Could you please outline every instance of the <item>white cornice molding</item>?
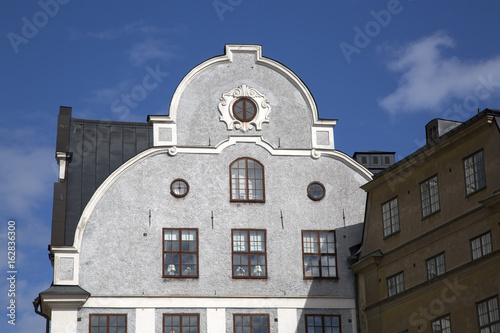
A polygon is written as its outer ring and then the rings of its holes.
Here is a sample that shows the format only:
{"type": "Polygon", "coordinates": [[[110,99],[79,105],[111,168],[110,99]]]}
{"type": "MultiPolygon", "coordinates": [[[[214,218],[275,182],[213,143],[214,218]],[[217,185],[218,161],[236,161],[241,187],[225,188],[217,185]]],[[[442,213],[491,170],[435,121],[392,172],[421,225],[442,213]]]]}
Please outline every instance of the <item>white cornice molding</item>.
{"type": "Polygon", "coordinates": [[[99,187],[94,193],[83,211],[76,229],[73,246],[78,252],[80,251],[84,232],[87,222],[99,201],[106,192],[123,173],[141,161],[159,154],[166,154],[173,156],[180,154],[219,154],[225,149],[231,146],[241,143],[252,143],[265,149],[273,156],[309,156],[315,159],[322,157],[332,158],[339,161],[357,172],[364,181],[370,181],[373,175],[370,171],[354,160],[346,154],[337,150],[305,149],[276,149],[269,143],[263,140],[261,136],[231,136],[229,139],[221,143],[216,147],[153,147],[142,152],[130,159],[113,172],[99,187]]]}
{"type": "Polygon", "coordinates": [[[355,298],[331,297],[326,296],[320,297],[280,297],[272,296],[268,297],[256,296],[221,297],[217,296],[210,297],[204,296],[171,297],[167,296],[117,297],[97,297],[93,296],[88,299],[83,307],[96,308],[288,308],[292,309],[317,308],[327,309],[331,308],[340,309],[355,309],[355,298]]]}
{"type": "Polygon", "coordinates": [[[41,311],[45,314],[50,318],[53,310],[65,311],[75,310],[83,306],[88,299],[90,295],[68,295],[62,294],[52,295],[42,295],[41,302],[41,311]]]}

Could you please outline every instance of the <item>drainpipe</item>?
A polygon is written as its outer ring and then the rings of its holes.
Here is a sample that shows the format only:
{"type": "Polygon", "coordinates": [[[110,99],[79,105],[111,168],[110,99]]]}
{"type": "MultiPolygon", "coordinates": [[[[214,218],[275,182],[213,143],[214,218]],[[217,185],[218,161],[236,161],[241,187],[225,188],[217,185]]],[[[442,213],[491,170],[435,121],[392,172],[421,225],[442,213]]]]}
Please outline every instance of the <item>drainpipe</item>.
{"type": "Polygon", "coordinates": [[[33,302],[34,309],[35,313],[45,318],[46,320],[46,333],[49,333],[49,325],[50,319],[47,315],[40,311],[41,309],[41,305],[40,296],[38,296],[33,302]],[[38,310],[38,307],[40,307],[40,310],[38,310]]]}

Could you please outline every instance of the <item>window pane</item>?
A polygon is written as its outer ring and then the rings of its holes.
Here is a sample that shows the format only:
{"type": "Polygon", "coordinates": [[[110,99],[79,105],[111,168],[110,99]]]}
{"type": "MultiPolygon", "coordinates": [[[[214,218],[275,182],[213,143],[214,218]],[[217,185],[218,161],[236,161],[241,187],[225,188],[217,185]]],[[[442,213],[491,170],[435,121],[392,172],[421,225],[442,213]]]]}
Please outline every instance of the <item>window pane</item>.
{"type": "Polygon", "coordinates": [[[244,252],[248,250],[248,233],[245,231],[234,231],[233,234],[233,251],[242,252],[244,252]]]}
{"type": "Polygon", "coordinates": [[[317,232],[304,232],[303,235],[304,252],[307,253],[318,253],[318,236],[317,232]]]}
{"type": "Polygon", "coordinates": [[[235,161],[231,166],[231,200],[246,200],[250,201],[257,200],[261,201],[264,197],[264,193],[263,170],[261,165],[257,162],[249,158],[246,158],[235,161]]]}
{"type": "Polygon", "coordinates": [[[398,202],[396,197],[390,201],[382,205],[382,213],[384,233],[384,237],[386,237],[393,233],[399,231],[399,223],[398,202]]]}
{"type": "Polygon", "coordinates": [[[303,231],[303,243],[304,277],[336,277],[336,272],[335,265],[336,267],[335,244],[335,235],[333,231],[303,231]],[[318,255],[307,255],[309,253],[318,255]]]}
{"type": "Polygon", "coordinates": [[[197,276],[197,230],[187,229],[164,229],[164,268],[163,277],[197,276]]]}
{"type": "Polygon", "coordinates": [[[262,231],[251,231],[250,234],[250,251],[257,251],[261,252],[264,251],[264,232],[262,231]]]}
{"type": "Polygon", "coordinates": [[[484,164],[483,152],[480,151],[465,159],[464,160],[464,168],[466,191],[466,195],[471,194],[480,189],[484,188],[486,185],[485,179],[484,164]]]}
{"type": "Polygon", "coordinates": [[[233,277],[243,276],[252,277],[266,276],[266,257],[265,253],[266,249],[265,240],[265,230],[232,230],[233,240],[233,277]]]}
{"type": "Polygon", "coordinates": [[[483,255],[485,255],[492,252],[491,243],[491,235],[489,232],[481,237],[481,242],[483,246],[482,249],[483,255]]]}

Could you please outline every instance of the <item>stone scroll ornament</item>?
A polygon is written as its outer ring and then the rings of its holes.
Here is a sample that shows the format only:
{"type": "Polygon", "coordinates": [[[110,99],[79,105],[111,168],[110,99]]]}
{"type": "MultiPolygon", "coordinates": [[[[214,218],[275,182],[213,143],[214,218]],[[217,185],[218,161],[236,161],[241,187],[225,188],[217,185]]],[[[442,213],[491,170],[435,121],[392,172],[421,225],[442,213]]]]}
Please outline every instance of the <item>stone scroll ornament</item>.
{"type": "Polygon", "coordinates": [[[222,95],[218,105],[218,109],[221,115],[220,120],[226,123],[228,130],[236,129],[245,132],[255,127],[257,131],[262,129],[262,123],[269,122],[269,115],[271,111],[271,108],[265,96],[255,89],[243,84],[222,95]],[[252,120],[245,122],[238,120],[233,113],[233,105],[239,98],[247,98],[253,101],[257,108],[256,115],[252,120]]]}

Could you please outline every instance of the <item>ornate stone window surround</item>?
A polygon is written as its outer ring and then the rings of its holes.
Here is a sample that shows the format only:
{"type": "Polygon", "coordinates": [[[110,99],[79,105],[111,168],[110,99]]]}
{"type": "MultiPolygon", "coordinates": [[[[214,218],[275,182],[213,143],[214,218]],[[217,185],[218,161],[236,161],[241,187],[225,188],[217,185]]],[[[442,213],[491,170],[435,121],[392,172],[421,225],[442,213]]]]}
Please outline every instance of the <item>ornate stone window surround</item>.
{"type": "Polygon", "coordinates": [[[218,109],[221,115],[219,120],[226,123],[228,130],[236,129],[245,132],[255,127],[257,131],[262,129],[262,124],[269,121],[269,115],[271,111],[271,108],[267,101],[266,96],[255,89],[250,87],[245,84],[243,84],[221,95],[218,109]],[[245,122],[237,119],[233,112],[233,107],[234,103],[243,98],[251,100],[255,105],[257,109],[256,114],[251,120],[245,122]]]}

